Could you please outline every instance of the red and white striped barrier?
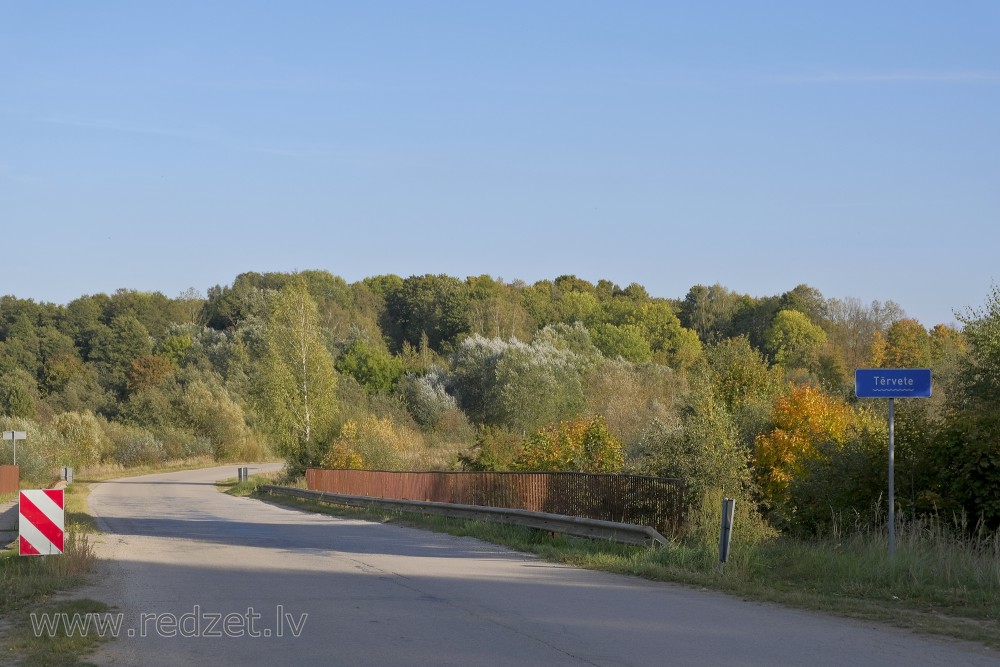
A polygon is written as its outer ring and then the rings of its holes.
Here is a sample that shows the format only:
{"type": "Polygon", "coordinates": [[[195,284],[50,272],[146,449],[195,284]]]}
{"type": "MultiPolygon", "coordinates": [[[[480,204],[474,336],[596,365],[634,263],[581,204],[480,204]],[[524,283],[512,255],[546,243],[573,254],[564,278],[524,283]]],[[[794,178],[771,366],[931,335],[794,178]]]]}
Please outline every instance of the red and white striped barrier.
{"type": "Polygon", "coordinates": [[[21,490],[19,500],[19,555],[53,555],[62,553],[64,546],[64,491],[61,489],[21,490]]]}

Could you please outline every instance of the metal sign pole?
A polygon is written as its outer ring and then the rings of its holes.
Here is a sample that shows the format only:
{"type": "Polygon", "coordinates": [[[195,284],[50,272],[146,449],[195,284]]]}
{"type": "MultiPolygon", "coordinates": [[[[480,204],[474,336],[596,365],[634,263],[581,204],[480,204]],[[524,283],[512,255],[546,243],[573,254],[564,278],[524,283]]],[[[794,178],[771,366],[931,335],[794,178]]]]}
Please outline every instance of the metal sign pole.
{"type": "Polygon", "coordinates": [[[894,488],[894,398],[930,398],[932,389],[932,374],[930,369],[855,369],[855,395],[859,398],[887,398],[889,402],[888,409],[889,442],[888,453],[888,554],[891,559],[895,552],[895,511],[894,488]]]}
{"type": "Polygon", "coordinates": [[[892,558],[895,552],[894,493],[894,398],[888,398],[888,418],[889,434],[888,457],[888,498],[889,502],[888,517],[888,549],[889,557],[892,558]]]}
{"type": "Polygon", "coordinates": [[[21,431],[5,431],[2,435],[3,440],[8,440],[12,441],[13,451],[13,464],[16,465],[16,441],[26,439],[28,433],[21,431]]]}

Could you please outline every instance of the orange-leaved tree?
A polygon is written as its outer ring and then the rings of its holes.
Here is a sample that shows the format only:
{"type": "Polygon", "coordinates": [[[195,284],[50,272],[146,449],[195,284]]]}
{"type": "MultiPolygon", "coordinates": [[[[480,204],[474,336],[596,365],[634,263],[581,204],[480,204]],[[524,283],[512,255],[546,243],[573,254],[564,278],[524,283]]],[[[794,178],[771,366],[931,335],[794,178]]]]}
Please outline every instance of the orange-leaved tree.
{"type": "Polygon", "coordinates": [[[757,436],[755,443],[755,466],[760,488],[765,498],[773,505],[779,505],[787,500],[789,485],[793,478],[802,473],[806,462],[810,459],[820,456],[820,446],[826,443],[843,445],[853,432],[854,410],[842,400],[824,393],[819,388],[809,385],[803,385],[793,389],[788,395],[777,400],[774,409],[774,428],[771,432],[757,436]]]}

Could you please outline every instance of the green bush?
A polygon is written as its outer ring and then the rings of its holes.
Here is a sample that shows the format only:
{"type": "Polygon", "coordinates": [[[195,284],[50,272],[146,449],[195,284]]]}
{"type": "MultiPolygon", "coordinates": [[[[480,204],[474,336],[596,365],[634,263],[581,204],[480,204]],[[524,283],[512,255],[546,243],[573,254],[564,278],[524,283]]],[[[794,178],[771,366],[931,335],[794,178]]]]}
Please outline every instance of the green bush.
{"type": "Polygon", "coordinates": [[[754,546],[778,538],[779,532],[769,524],[759,511],[756,502],[744,494],[726,494],[717,488],[707,488],[689,504],[684,531],[686,543],[702,547],[709,550],[716,550],[719,544],[722,514],[722,501],[724,497],[735,498],[732,539],[732,549],[736,551],[746,546],[754,546]]]}
{"type": "Polygon", "coordinates": [[[167,458],[167,453],[163,443],[148,432],[129,438],[119,444],[114,453],[115,461],[123,467],[134,467],[148,465],[154,465],[164,462],[167,458]]]}
{"type": "Polygon", "coordinates": [[[714,397],[711,386],[704,378],[694,377],[687,407],[678,423],[664,423],[657,420],[650,424],[641,437],[629,466],[634,472],[683,479],[691,502],[696,502],[706,490],[715,488],[732,497],[752,496],[753,488],[749,465],[750,457],[749,451],[740,441],[738,432],[726,407],[714,397]]]}
{"type": "Polygon", "coordinates": [[[505,429],[485,427],[480,430],[473,450],[461,458],[465,469],[478,470],[620,472],[624,462],[623,445],[609,430],[603,416],[597,415],[552,424],[537,430],[525,439],[505,429]]]}
{"type": "Polygon", "coordinates": [[[507,471],[512,469],[515,459],[523,446],[523,438],[512,431],[499,427],[483,426],[478,430],[475,444],[470,451],[463,453],[460,458],[463,469],[475,471],[507,471]]]}
{"type": "Polygon", "coordinates": [[[440,423],[446,413],[457,408],[457,402],[454,397],[448,394],[446,388],[446,379],[442,369],[434,367],[425,375],[419,376],[413,375],[407,376],[403,384],[403,394],[409,410],[415,421],[423,427],[434,428],[440,423]]]}
{"type": "Polygon", "coordinates": [[[65,445],[59,463],[65,465],[80,467],[98,462],[101,454],[104,432],[99,420],[91,412],[66,412],[56,416],[53,422],[53,427],[62,435],[65,445]]]}

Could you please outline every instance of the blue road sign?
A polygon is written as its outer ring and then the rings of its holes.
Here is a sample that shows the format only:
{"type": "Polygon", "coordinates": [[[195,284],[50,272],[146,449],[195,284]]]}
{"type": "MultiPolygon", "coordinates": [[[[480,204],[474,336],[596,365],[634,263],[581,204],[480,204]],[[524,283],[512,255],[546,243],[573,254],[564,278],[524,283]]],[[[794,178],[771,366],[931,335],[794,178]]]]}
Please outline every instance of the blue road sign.
{"type": "Polygon", "coordinates": [[[931,397],[931,369],[856,369],[856,396],[860,398],[900,398],[931,397]]]}

